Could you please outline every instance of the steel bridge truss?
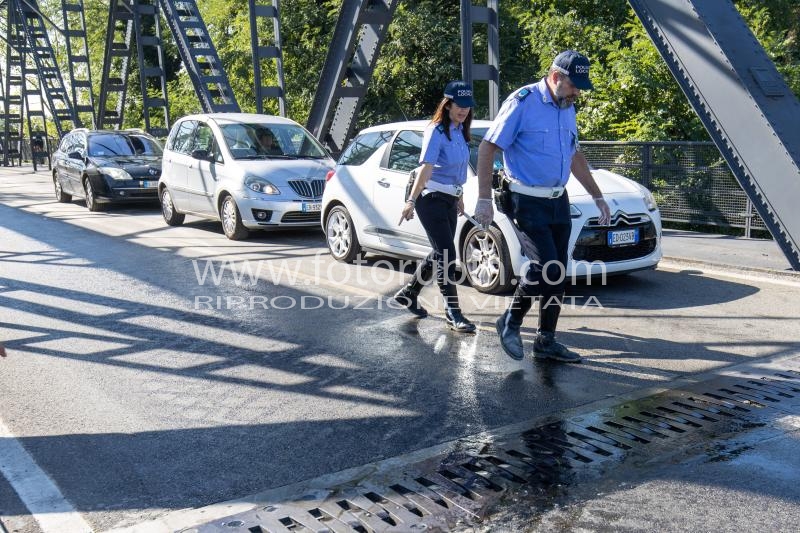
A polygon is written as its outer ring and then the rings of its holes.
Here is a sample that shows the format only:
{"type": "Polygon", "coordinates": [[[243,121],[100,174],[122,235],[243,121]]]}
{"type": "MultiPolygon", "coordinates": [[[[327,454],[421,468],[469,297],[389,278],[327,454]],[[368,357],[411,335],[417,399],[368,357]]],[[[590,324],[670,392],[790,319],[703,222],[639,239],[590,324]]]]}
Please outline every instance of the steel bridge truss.
{"type": "Polygon", "coordinates": [[[280,116],[286,116],[286,108],[285,89],[282,54],[279,9],[279,0],[249,0],[249,10],[255,86],[256,108],[257,113],[264,113],[264,100],[268,98],[275,98],[278,102],[278,112],[280,116]],[[264,66],[270,67],[274,66],[276,85],[265,86],[263,82],[264,78],[264,66]],[[272,26],[271,36],[261,37],[261,33],[267,31],[269,26],[272,26]],[[266,40],[267,44],[261,45],[266,40]]]}
{"type": "Polygon", "coordinates": [[[133,47],[135,41],[139,70],[140,92],[145,130],[158,137],[166,136],[169,129],[169,117],[161,22],[157,0],[112,0],[109,11],[105,52],[101,86],[105,89],[100,93],[98,128],[120,129],[124,121],[124,114],[133,47]]]}
{"type": "Polygon", "coordinates": [[[739,182],[794,269],[800,271],[800,218],[796,215],[800,200],[800,103],[730,0],[628,0],[691,104],[739,182]]]}
{"type": "MultiPolygon", "coordinates": [[[[74,33],[66,33],[43,15],[36,0],[7,0],[5,4],[6,24],[4,39],[6,44],[6,56],[3,86],[3,100],[2,113],[4,121],[3,134],[0,145],[4,165],[12,164],[15,160],[21,163],[24,132],[23,124],[27,123],[34,168],[45,159],[49,160],[47,125],[48,117],[55,126],[59,136],[73,127],[81,127],[81,122],[58,65],[56,53],[51,42],[46,22],[67,37],[68,47],[71,40],[78,37],[81,29],[73,25],[74,33]]],[[[65,0],[63,7],[65,13],[74,5],[65,0]]],[[[81,73],[81,60],[75,60],[76,72],[81,73]]],[[[72,87],[80,87],[80,80],[74,77],[72,87]]],[[[88,71],[88,56],[84,62],[88,71]]]]}
{"type": "Polygon", "coordinates": [[[380,50],[399,0],[344,0],[325,62],[307,123],[307,128],[334,154],[339,154],[351,136],[379,55],[380,50]]]}
{"type": "Polygon", "coordinates": [[[235,98],[231,85],[196,4],[195,0],[160,0],[161,5],[184,65],[200,100],[203,110],[207,112],[239,112],[240,108],[235,98]]]}

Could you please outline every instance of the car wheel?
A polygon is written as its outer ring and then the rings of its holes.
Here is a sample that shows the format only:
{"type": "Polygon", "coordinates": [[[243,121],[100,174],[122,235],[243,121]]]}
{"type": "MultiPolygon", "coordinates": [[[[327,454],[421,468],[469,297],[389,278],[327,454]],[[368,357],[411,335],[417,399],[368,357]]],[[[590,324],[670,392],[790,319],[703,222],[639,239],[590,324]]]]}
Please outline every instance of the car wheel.
{"type": "Polygon", "coordinates": [[[474,227],[469,231],[463,243],[462,252],[462,260],[467,277],[471,285],[478,291],[483,293],[496,294],[506,292],[513,286],[512,281],[514,280],[513,269],[505,239],[500,229],[491,225],[487,231],[474,227]]]}
{"type": "Polygon", "coordinates": [[[230,240],[242,240],[247,238],[249,234],[248,230],[242,223],[240,213],[235,201],[232,196],[228,195],[222,200],[221,213],[221,219],[224,233],[230,240]]]}
{"type": "Polygon", "coordinates": [[[326,230],[326,241],[331,254],[335,259],[342,262],[351,263],[363,253],[359,243],[351,218],[345,206],[337,205],[328,212],[325,226],[326,230]]]}
{"type": "Polygon", "coordinates": [[[90,179],[88,177],[84,179],[85,200],[86,206],[90,211],[94,212],[103,211],[103,205],[98,202],[96,198],[96,194],[93,189],[90,179]]]}
{"type": "Polygon", "coordinates": [[[53,173],[53,180],[54,184],[55,196],[58,202],[63,203],[68,203],[72,201],[72,196],[64,192],[60,181],[58,175],[57,171],[53,173]]]}
{"type": "Polygon", "coordinates": [[[172,200],[171,195],[166,186],[161,190],[161,199],[160,199],[162,215],[166,223],[171,226],[180,226],[185,221],[185,215],[176,211],[172,200]]]}

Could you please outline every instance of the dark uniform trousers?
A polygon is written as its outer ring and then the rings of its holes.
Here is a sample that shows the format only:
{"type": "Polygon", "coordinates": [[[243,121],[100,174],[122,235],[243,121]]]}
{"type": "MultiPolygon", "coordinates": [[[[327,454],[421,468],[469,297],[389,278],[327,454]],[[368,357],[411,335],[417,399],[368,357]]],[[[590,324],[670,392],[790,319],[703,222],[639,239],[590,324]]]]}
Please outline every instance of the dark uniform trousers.
{"type": "Polygon", "coordinates": [[[566,191],[558,198],[540,198],[512,192],[513,217],[521,231],[528,236],[532,244],[531,249],[525,252],[529,254],[530,266],[525,277],[517,288],[512,301],[510,322],[518,327],[522,324],[524,316],[530,309],[535,299],[539,298],[539,330],[554,333],[560,312],[566,283],[566,267],[568,259],[568,249],[571,230],[571,220],[569,199],[566,191]]]}
{"type": "MultiPolygon", "coordinates": [[[[430,272],[431,267],[435,265],[437,283],[445,298],[450,295],[446,288],[453,285],[455,279],[456,253],[454,242],[457,219],[457,197],[442,192],[431,192],[418,198],[415,207],[416,212],[432,246],[432,251],[419,267],[421,271],[430,272]]],[[[426,276],[420,276],[424,280],[426,276]]]]}

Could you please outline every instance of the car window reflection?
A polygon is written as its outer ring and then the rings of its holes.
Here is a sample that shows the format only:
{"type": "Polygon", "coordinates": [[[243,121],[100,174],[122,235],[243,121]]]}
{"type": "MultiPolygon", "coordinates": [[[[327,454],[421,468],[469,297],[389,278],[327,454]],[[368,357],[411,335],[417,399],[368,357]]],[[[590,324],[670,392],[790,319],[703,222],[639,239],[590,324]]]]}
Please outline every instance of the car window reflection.
{"type": "Polygon", "coordinates": [[[392,170],[405,171],[410,171],[418,167],[422,144],[423,136],[422,132],[405,130],[399,133],[396,138],[391,148],[388,164],[388,168],[392,170]]]}

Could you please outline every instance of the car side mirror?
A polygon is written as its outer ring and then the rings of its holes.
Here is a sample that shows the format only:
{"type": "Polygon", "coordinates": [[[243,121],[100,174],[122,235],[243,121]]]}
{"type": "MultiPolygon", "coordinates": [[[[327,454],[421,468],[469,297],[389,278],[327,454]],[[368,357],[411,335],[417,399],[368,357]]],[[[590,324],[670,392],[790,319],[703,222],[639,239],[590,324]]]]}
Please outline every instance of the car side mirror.
{"type": "Polygon", "coordinates": [[[76,151],[68,153],[68,157],[71,159],[83,160],[84,158],[82,153],[77,151],[76,151]]]}
{"type": "Polygon", "coordinates": [[[211,156],[208,150],[202,149],[196,149],[191,152],[191,157],[195,159],[202,160],[211,161],[211,156]]]}

